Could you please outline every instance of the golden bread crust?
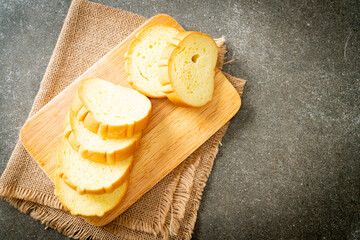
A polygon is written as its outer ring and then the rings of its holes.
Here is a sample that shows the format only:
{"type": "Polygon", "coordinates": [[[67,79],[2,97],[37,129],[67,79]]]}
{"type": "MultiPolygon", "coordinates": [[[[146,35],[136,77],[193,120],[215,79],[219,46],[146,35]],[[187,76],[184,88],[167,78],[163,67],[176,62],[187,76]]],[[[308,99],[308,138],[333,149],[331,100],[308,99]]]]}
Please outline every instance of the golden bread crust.
{"type": "Polygon", "coordinates": [[[67,185],[80,194],[94,194],[96,195],[113,192],[116,188],[123,184],[129,177],[133,167],[134,162],[134,158],[132,155],[131,158],[132,158],[130,162],[122,176],[119,178],[109,186],[100,188],[99,189],[91,188],[93,189],[86,188],[82,188],[76,185],[71,181],[69,179],[66,174],[62,168],[62,159],[63,157],[59,150],[61,144],[66,144],[62,142],[67,141],[68,142],[66,138],[63,138],[59,146],[57,156],[57,168],[59,177],[61,177],[67,185]]]}
{"type": "Polygon", "coordinates": [[[110,211],[118,206],[121,202],[126,194],[129,185],[129,181],[128,179],[123,183],[125,188],[124,189],[123,193],[117,200],[110,209],[106,209],[96,214],[89,214],[87,210],[83,209],[73,209],[67,202],[63,197],[59,188],[60,186],[60,181],[62,181],[62,178],[58,175],[60,174],[56,173],[54,181],[55,183],[55,188],[54,193],[61,203],[65,208],[67,210],[73,215],[75,216],[92,217],[102,217],[110,211]]]}
{"type": "Polygon", "coordinates": [[[97,151],[87,148],[78,141],[76,135],[77,133],[74,121],[78,121],[75,117],[75,113],[70,108],[69,117],[70,127],[67,127],[64,135],[67,139],[72,148],[79,153],[81,157],[82,157],[95,162],[102,163],[114,164],[116,161],[120,161],[129,157],[133,154],[139,145],[141,134],[139,134],[137,138],[133,139],[131,143],[125,147],[116,150],[111,152],[106,152],[106,150],[102,151],[97,151]]]}
{"type": "Polygon", "coordinates": [[[79,121],[83,121],[85,127],[92,132],[97,134],[104,138],[112,138],[131,137],[135,134],[141,132],[147,125],[150,116],[151,110],[151,106],[146,114],[143,118],[136,121],[132,123],[123,125],[115,125],[105,124],[97,120],[95,116],[84,103],[82,100],[83,95],[82,86],[87,79],[85,79],[80,85],[78,90],[74,97],[73,103],[71,108],[75,115],[75,118],[79,121]]]}

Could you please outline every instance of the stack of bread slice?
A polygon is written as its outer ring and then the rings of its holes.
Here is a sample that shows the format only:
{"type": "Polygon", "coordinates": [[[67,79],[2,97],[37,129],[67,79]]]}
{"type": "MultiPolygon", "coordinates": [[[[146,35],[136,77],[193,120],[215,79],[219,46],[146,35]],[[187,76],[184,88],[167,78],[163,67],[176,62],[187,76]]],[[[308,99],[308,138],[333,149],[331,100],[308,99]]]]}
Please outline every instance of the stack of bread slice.
{"type": "Polygon", "coordinates": [[[58,149],[57,164],[57,170],[55,180],[55,194],[63,205],[74,215],[88,216],[96,216],[100,217],[118,205],[127,192],[129,178],[133,165],[134,159],[133,155],[139,144],[142,131],[146,126],[151,110],[151,103],[148,98],[133,89],[125,88],[97,78],[90,78],[82,81],[76,93],[65,124],[65,132],[58,149]]]}
{"type": "Polygon", "coordinates": [[[128,75],[128,82],[137,90],[149,97],[156,98],[161,98],[166,97],[178,106],[187,107],[200,107],[211,101],[213,95],[214,87],[215,68],[218,56],[218,48],[215,42],[209,35],[197,32],[189,31],[180,31],[174,27],[165,25],[158,24],[146,27],[138,33],[131,43],[125,56],[125,68],[128,75]]]}
{"type": "Polygon", "coordinates": [[[129,183],[129,178],[133,165],[134,159],[133,155],[139,144],[142,132],[147,124],[151,109],[151,102],[146,96],[153,98],[162,98],[166,97],[178,106],[187,107],[200,107],[211,101],[214,90],[215,67],[218,55],[218,49],[216,44],[210,36],[197,32],[181,31],[171,26],[158,24],[143,28],[132,41],[125,56],[125,69],[128,75],[128,81],[134,89],[125,88],[97,78],[86,79],[82,81],[76,93],[66,121],[64,136],[58,148],[57,169],[55,180],[55,194],[63,205],[74,215],[101,217],[120,203],[127,191],[129,183]]]}

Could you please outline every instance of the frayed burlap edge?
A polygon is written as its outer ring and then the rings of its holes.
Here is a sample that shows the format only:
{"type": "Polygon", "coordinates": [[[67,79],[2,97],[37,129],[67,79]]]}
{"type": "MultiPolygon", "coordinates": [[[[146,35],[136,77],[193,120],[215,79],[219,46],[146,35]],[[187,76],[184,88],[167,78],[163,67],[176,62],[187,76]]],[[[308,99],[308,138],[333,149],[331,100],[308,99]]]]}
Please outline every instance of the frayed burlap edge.
{"type": "Polygon", "coordinates": [[[31,200],[40,204],[44,205],[44,203],[50,207],[62,210],[66,210],[65,209],[61,204],[59,201],[55,201],[54,198],[49,195],[42,193],[34,192],[28,189],[25,189],[21,187],[11,188],[13,187],[8,187],[4,186],[6,187],[0,187],[0,195],[5,197],[3,199],[8,198],[21,199],[27,201],[31,201],[27,199],[33,199],[31,200]]]}
{"type": "Polygon", "coordinates": [[[170,188],[175,190],[172,192],[167,192],[167,193],[162,200],[160,204],[160,214],[154,217],[158,220],[152,223],[141,221],[137,219],[133,219],[130,217],[121,215],[113,221],[111,225],[109,226],[112,231],[117,232],[117,227],[122,226],[139,231],[150,233],[156,236],[164,224],[166,215],[170,208],[171,204],[166,203],[173,202],[174,198],[174,193],[175,192],[184,167],[183,163],[173,170],[177,172],[175,175],[177,177],[171,183],[173,186],[170,188]]]}
{"type": "MultiPolygon", "coordinates": [[[[73,222],[69,225],[70,221],[63,220],[66,219],[70,216],[65,212],[60,210],[48,209],[49,207],[28,201],[23,200],[19,199],[9,198],[4,197],[3,199],[10,203],[14,207],[18,209],[22,212],[29,215],[33,218],[40,221],[48,227],[50,227],[67,236],[74,239],[101,239],[105,237],[112,239],[117,238],[116,235],[100,227],[90,226],[85,226],[73,222]],[[92,228],[93,228],[97,228],[95,233],[92,228]]],[[[77,220],[80,222],[81,217],[77,220]]]]}
{"type": "MultiPolygon", "coordinates": [[[[202,168],[196,168],[194,179],[194,185],[191,190],[191,193],[189,197],[189,201],[187,202],[184,216],[179,223],[180,227],[175,237],[171,237],[174,239],[190,239],[192,235],[196,221],[202,195],[213,166],[214,161],[202,161],[202,168]]],[[[205,154],[214,160],[219,150],[219,146],[223,137],[228,129],[229,123],[227,123],[207,141],[211,142],[212,149],[205,154]]],[[[205,158],[202,156],[202,160],[205,158]]]]}
{"type": "Polygon", "coordinates": [[[174,194],[174,200],[171,206],[171,208],[166,217],[166,221],[160,234],[165,238],[176,235],[180,226],[181,221],[185,214],[185,210],[186,204],[190,197],[191,190],[193,186],[195,173],[201,159],[201,155],[203,152],[201,146],[193,153],[194,157],[192,159],[185,162],[186,165],[178,184],[178,186],[174,194]]]}

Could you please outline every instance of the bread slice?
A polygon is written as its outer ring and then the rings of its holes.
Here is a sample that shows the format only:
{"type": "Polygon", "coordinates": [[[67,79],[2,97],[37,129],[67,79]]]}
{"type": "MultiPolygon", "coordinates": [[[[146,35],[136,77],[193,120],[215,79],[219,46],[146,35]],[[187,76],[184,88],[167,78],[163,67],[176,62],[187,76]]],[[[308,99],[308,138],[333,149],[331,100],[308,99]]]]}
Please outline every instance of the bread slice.
{"type": "Polygon", "coordinates": [[[68,186],[57,173],[54,180],[55,184],[55,189],[54,193],[58,198],[63,206],[70,211],[71,215],[78,215],[86,217],[101,217],[108,212],[117,206],[121,201],[125,195],[127,191],[128,185],[128,179],[122,185],[117,188],[111,193],[107,193],[99,195],[84,194],[80,194],[68,186]]]}
{"type": "Polygon", "coordinates": [[[161,60],[159,60],[158,67],[159,80],[163,86],[163,91],[170,100],[177,105],[188,107],[201,107],[211,100],[213,95],[215,70],[218,54],[218,48],[214,40],[206,34],[195,32],[181,32],[171,39],[171,44],[169,45],[163,50],[161,60]]]}
{"type": "Polygon", "coordinates": [[[83,158],[75,151],[72,148],[69,144],[66,138],[63,138],[58,149],[57,164],[60,177],[64,180],[67,185],[81,194],[97,194],[110,193],[126,181],[130,174],[133,164],[133,156],[121,161],[119,161],[112,165],[104,163],[97,163],[83,158]]]}
{"type": "Polygon", "coordinates": [[[135,90],[128,88],[126,88],[98,78],[90,78],[82,81],[74,98],[72,109],[75,113],[76,119],[83,121],[86,128],[104,138],[110,138],[131,137],[135,134],[140,132],[146,127],[151,110],[151,103],[149,99],[135,90]]]}
{"type": "Polygon", "coordinates": [[[64,136],[67,138],[69,143],[73,149],[79,153],[82,157],[90,160],[95,162],[113,164],[117,161],[123,160],[131,156],[135,151],[139,143],[141,135],[141,132],[135,134],[131,137],[118,138],[108,139],[104,139],[100,136],[92,132],[85,128],[83,122],[79,121],[75,118],[75,114],[71,109],[69,113],[69,118],[70,126],[66,128],[64,136]]]}
{"type": "Polygon", "coordinates": [[[158,79],[157,68],[157,63],[161,56],[162,50],[169,44],[172,37],[179,33],[179,30],[171,26],[158,24],[146,27],[140,32],[136,36],[129,45],[128,50],[125,56],[125,68],[128,75],[128,81],[135,89],[149,97],[156,98],[162,98],[167,96],[161,91],[162,87],[158,79]]]}

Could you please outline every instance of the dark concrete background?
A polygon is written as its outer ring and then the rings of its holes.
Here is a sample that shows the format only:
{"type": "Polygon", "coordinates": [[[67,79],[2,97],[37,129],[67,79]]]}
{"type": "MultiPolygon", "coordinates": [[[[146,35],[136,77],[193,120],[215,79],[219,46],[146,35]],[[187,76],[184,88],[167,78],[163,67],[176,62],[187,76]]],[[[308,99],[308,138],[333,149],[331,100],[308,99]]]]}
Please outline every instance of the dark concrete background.
{"type": "MultiPolygon", "coordinates": [[[[243,106],[234,118],[226,135],[204,193],[193,238],[204,239],[360,239],[360,88],[359,55],[360,5],[358,1],[299,1],[168,1],[99,0],[98,2],[149,17],[159,13],[169,14],[179,21],[185,29],[202,31],[214,37],[226,35],[229,50],[228,59],[236,59],[223,70],[248,80],[243,98],[243,106]]],[[[70,1],[16,0],[0,0],[0,161],[0,173],[4,170],[18,137],[19,131],[28,114],[70,5],[70,1]]],[[[59,233],[43,225],[0,200],[0,239],[67,239],[59,233]]]]}

